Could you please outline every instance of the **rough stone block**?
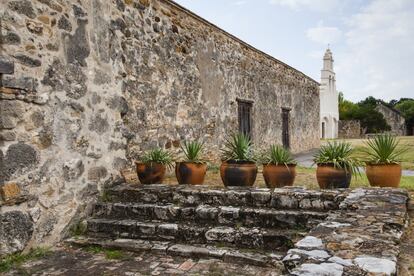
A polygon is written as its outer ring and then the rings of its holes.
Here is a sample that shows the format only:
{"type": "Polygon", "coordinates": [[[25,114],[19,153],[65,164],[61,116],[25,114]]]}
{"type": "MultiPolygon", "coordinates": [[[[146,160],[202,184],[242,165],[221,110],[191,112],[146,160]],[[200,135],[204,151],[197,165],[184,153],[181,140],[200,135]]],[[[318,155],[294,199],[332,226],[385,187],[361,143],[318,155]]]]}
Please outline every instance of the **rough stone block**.
{"type": "Polygon", "coordinates": [[[262,254],[242,252],[238,251],[231,251],[224,254],[224,261],[227,262],[234,263],[247,264],[259,266],[265,266],[268,260],[267,256],[262,254]]]}
{"type": "Polygon", "coordinates": [[[33,231],[33,223],[29,215],[20,211],[12,211],[8,212],[0,213],[0,223],[1,227],[0,236],[0,256],[17,252],[22,251],[26,246],[31,238],[33,231]]]}
{"type": "Polygon", "coordinates": [[[218,212],[218,208],[207,206],[209,205],[201,205],[197,207],[195,211],[197,215],[197,218],[208,221],[215,221],[217,217],[218,212]]]}
{"type": "Polygon", "coordinates": [[[339,276],[343,275],[343,266],[340,265],[335,263],[323,263],[321,264],[304,264],[302,265],[298,268],[293,271],[292,271],[291,275],[322,275],[339,276]]]}
{"type": "Polygon", "coordinates": [[[208,256],[209,250],[205,248],[201,247],[199,247],[188,245],[177,244],[170,246],[167,250],[167,252],[172,254],[187,257],[203,257],[208,256]]]}
{"type": "Polygon", "coordinates": [[[270,202],[271,198],[271,193],[269,189],[256,189],[251,191],[252,203],[253,201],[254,206],[268,206],[270,202]]]}
{"type": "Polygon", "coordinates": [[[106,168],[102,166],[97,166],[99,167],[94,167],[90,169],[89,168],[88,175],[88,180],[94,181],[98,181],[107,176],[107,172],[106,168]]]}
{"type": "Polygon", "coordinates": [[[6,180],[10,178],[11,175],[20,170],[23,170],[34,167],[39,162],[37,152],[33,147],[24,143],[15,143],[17,144],[10,145],[6,153],[4,160],[4,166],[0,169],[5,177],[6,180]]]}
{"type": "Polygon", "coordinates": [[[239,219],[239,214],[240,208],[232,207],[221,207],[218,216],[218,221],[223,224],[227,224],[228,223],[237,221],[238,217],[239,219]]]}
{"type": "Polygon", "coordinates": [[[234,242],[235,238],[235,234],[236,232],[234,228],[228,227],[216,227],[209,230],[205,233],[205,236],[208,241],[215,242],[226,242],[230,243],[234,242]]]}
{"type": "Polygon", "coordinates": [[[27,91],[36,91],[37,86],[37,82],[34,78],[30,77],[18,77],[18,78],[11,76],[6,76],[8,75],[4,76],[3,77],[2,83],[4,87],[11,88],[19,89],[27,91]]]}
{"type": "Polygon", "coordinates": [[[166,239],[171,240],[176,238],[178,234],[178,225],[176,224],[162,224],[158,226],[157,230],[157,234],[164,239],[166,239]]]}
{"type": "Polygon", "coordinates": [[[124,179],[127,184],[135,184],[139,183],[138,177],[136,172],[132,169],[125,169],[121,170],[121,175],[124,179]]]}
{"type": "Polygon", "coordinates": [[[149,223],[144,223],[138,222],[137,225],[137,231],[138,231],[140,235],[147,236],[151,236],[155,234],[156,230],[156,225],[149,223]]]}
{"type": "Polygon", "coordinates": [[[0,74],[13,74],[14,72],[14,62],[4,56],[0,56],[0,74]]]}
{"type": "Polygon", "coordinates": [[[7,183],[0,187],[0,193],[3,198],[4,201],[6,201],[14,199],[20,196],[21,192],[21,191],[17,183],[7,183]]]}
{"type": "Polygon", "coordinates": [[[17,101],[0,101],[0,115],[1,113],[0,122],[0,129],[11,129],[16,127],[19,121],[21,121],[23,117],[24,111],[23,105],[21,102],[17,101]]]}

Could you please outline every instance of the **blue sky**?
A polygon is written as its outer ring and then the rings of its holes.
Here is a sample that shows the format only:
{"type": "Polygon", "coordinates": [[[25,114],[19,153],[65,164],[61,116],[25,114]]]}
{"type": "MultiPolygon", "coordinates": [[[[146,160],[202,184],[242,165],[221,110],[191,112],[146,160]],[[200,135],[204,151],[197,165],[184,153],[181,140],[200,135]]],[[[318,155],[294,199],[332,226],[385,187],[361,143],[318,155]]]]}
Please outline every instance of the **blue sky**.
{"type": "Polygon", "coordinates": [[[319,81],[323,54],[329,42],[335,61],[335,69],[337,76],[337,89],[344,92],[346,98],[356,102],[370,95],[386,100],[403,97],[414,97],[414,0],[175,0],[180,4],[213,23],[259,49],[292,66],[319,81]]]}

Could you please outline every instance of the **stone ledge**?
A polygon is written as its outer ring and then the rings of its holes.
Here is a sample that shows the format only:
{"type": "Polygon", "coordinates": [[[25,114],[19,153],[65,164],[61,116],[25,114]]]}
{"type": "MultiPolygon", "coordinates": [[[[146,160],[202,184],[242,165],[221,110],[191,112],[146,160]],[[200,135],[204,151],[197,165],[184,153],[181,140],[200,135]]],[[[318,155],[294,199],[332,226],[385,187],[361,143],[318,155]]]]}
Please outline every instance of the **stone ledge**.
{"type": "Polygon", "coordinates": [[[166,242],[152,241],[133,239],[97,239],[91,238],[80,237],[67,239],[65,242],[69,244],[82,247],[91,245],[100,246],[107,248],[121,249],[135,252],[150,251],[165,254],[167,253],[174,256],[178,256],[200,258],[213,258],[225,261],[223,262],[255,265],[265,267],[276,267],[281,268],[283,265],[281,261],[283,255],[278,252],[265,252],[258,250],[238,250],[234,248],[226,247],[217,247],[210,245],[203,245],[195,244],[191,245],[185,244],[179,244],[171,242],[166,242]]]}
{"type": "Polygon", "coordinates": [[[253,226],[283,228],[289,228],[291,227],[309,229],[324,221],[328,215],[326,212],[320,212],[301,210],[281,210],[265,207],[239,207],[219,206],[203,205],[188,207],[177,206],[172,204],[163,205],[146,203],[147,204],[129,203],[97,203],[94,207],[93,215],[95,218],[120,219],[139,219],[167,221],[172,222],[185,221],[194,222],[194,221],[206,223],[213,225],[228,225],[253,226]]]}
{"type": "Polygon", "coordinates": [[[339,205],[345,198],[350,190],[322,190],[320,191],[310,190],[300,187],[293,187],[278,189],[257,188],[243,187],[231,187],[227,188],[222,186],[218,187],[205,186],[177,185],[165,185],[161,184],[151,185],[132,185],[122,184],[109,190],[108,194],[113,202],[174,203],[183,206],[197,206],[200,204],[207,204],[213,206],[223,205],[234,206],[266,207],[280,209],[298,209],[324,211],[335,210],[339,209],[339,205]]]}

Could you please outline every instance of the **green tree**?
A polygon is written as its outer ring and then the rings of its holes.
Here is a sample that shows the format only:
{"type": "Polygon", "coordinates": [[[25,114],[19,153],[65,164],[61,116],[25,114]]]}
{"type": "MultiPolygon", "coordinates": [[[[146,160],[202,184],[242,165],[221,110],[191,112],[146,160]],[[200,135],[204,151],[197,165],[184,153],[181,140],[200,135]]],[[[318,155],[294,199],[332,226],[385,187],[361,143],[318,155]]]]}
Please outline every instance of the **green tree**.
{"type": "Polygon", "coordinates": [[[340,120],[359,120],[362,128],[366,129],[367,133],[377,133],[387,131],[391,129],[387,123],[383,115],[375,109],[377,104],[378,100],[371,96],[366,98],[365,100],[361,101],[356,104],[352,102],[345,99],[342,92],[340,92],[338,100],[339,104],[339,114],[340,120]]]}

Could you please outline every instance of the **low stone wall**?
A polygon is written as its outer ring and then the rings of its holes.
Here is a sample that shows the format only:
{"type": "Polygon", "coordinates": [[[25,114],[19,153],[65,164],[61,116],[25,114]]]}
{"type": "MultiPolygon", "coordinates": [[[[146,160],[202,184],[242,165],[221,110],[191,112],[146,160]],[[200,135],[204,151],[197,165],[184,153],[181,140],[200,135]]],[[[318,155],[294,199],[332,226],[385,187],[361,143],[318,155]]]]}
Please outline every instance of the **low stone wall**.
{"type": "Polygon", "coordinates": [[[338,138],[346,139],[357,138],[361,138],[361,128],[360,121],[356,120],[340,120],[338,124],[338,138]]]}
{"type": "Polygon", "coordinates": [[[356,189],[350,193],[340,205],[340,211],[331,213],[326,220],[310,231],[309,235],[295,244],[295,248],[289,250],[283,261],[286,267],[292,275],[324,275],[329,272],[329,275],[366,275],[397,275],[397,263],[401,238],[407,222],[407,202],[409,198],[406,191],[397,189],[356,189]]]}

